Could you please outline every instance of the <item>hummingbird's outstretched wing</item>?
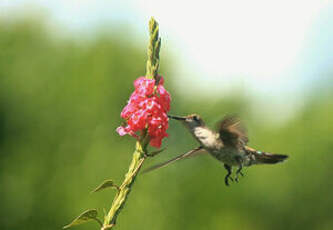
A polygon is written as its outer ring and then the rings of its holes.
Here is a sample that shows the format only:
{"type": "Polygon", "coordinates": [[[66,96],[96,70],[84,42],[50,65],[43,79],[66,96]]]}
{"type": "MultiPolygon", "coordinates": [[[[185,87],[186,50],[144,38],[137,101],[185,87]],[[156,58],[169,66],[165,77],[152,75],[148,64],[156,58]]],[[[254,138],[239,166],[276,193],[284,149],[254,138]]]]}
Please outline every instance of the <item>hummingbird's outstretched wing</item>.
{"type": "Polygon", "coordinates": [[[167,161],[153,166],[142,171],[144,172],[141,173],[146,173],[156,169],[164,167],[176,161],[187,158],[187,157],[194,156],[196,152],[204,148],[201,146],[200,146],[198,147],[180,155],[167,161]]]}
{"type": "Polygon", "coordinates": [[[244,146],[249,140],[248,138],[246,129],[244,125],[243,125],[238,117],[234,115],[231,115],[224,117],[222,121],[218,123],[218,131],[222,140],[226,145],[235,146],[240,146],[238,145],[244,146]]]}

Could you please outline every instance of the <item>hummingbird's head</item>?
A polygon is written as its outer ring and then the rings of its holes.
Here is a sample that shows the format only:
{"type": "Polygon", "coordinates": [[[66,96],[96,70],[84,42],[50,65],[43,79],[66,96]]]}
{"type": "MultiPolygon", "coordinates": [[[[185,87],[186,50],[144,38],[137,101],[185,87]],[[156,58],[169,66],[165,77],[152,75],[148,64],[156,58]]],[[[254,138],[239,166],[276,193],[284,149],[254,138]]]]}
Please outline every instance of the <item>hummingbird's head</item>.
{"type": "Polygon", "coordinates": [[[180,120],[185,126],[191,129],[192,129],[196,127],[203,126],[205,125],[203,121],[199,115],[195,114],[191,114],[191,115],[180,117],[182,116],[176,116],[168,115],[168,117],[176,120],[180,120]]]}

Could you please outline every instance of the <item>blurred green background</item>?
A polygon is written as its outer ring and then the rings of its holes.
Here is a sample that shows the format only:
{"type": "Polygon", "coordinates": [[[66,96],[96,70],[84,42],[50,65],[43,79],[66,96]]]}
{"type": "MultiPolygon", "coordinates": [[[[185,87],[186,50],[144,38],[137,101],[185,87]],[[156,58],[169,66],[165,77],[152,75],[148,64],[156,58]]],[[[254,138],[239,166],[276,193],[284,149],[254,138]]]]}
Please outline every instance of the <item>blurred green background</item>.
{"type": "MultiPolygon", "coordinates": [[[[120,112],[133,89],[132,81],[145,73],[146,44],[138,44],[129,30],[111,29],[110,33],[101,33],[87,42],[51,35],[38,20],[29,20],[12,22],[4,20],[0,22],[0,195],[1,199],[0,226],[1,230],[26,229],[60,229],[87,208],[98,208],[100,216],[110,207],[114,194],[113,190],[92,194],[88,193],[105,179],[112,179],[120,183],[128,167],[134,147],[134,139],[127,136],[121,137],[114,131],[121,122],[120,112]]],[[[181,162],[152,173],[139,176],[127,204],[119,217],[117,229],[277,229],[317,229],[324,230],[333,229],[333,217],[331,211],[333,204],[332,162],[333,102],[333,74],[329,73],[320,91],[315,86],[308,92],[302,108],[293,118],[284,123],[261,122],[263,117],[252,115],[248,98],[236,94],[206,101],[198,94],[194,97],[185,97],[176,90],[177,76],[172,75],[174,63],[162,47],[162,60],[160,73],[165,76],[166,86],[172,95],[172,114],[182,115],[197,112],[212,126],[225,113],[239,113],[248,125],[251,146],[263,150],[287,154],[291,157],[286,163],[272,166],[262,166],[245,169],[246,176],[237,184],[226,187],[223,180],[226,173],[221,163],[208,156],[202,156],[181,162]]],[[[145,167],[170,158],[198,145],[178,122],[170,121],[169,136],[162,144],[168,149],[157,157],[146,162],[145,167]]],[[[74,229],[98,229],[96,223],[92,222],[74,229]]]]}

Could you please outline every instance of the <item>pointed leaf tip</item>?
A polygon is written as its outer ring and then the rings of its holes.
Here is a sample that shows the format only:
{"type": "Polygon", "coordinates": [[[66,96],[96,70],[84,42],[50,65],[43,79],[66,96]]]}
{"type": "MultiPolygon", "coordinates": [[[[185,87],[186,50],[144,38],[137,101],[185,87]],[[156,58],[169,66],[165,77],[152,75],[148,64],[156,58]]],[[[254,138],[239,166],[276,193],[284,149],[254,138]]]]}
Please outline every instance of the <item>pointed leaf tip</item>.
{"type": "Polygon", "coordinates": [[[118,189],[118,186],[114,184],[115,183],[111,180],[106,180],[104,181],[97,187],[92,191],[92,193],[100,191],[107,188],[112,187],[118,189]]]}
{"type": "Polygon", "coordinates": [[[148,156],[153,157],[162,152],[165,150],[166,150],[166,148],[162,148],[162,149],[155,151],[154,151],[149,154],[148,155],[148,156]]]}
{"type": "Polygon", "coordinates": [[[97,218],[97,210],[95,209],[90,209],[85,211],[77,217],[69,224],[63,227],[63,229],[65,229],[78,225],[85,223],[92,220],[96,220],[97,218]]]}

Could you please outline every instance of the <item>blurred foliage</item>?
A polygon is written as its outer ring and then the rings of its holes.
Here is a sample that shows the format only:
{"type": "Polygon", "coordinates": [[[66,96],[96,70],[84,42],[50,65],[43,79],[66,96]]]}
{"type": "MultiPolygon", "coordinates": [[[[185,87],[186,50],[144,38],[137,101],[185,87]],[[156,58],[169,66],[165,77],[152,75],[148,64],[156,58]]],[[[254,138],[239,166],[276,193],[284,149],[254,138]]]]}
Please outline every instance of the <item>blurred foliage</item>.
{"type": "MultiPolygon", "coordinates": [[[[100,217],[110,206],[115,190],[107,190],[94,194],[88,194],[105,179],[112,179],[119,183],[127,169],[134,146],[134,140],[129,137],[120,138],[114,130],[121,122],[119,114],[132,90],[132,81],[145,72],[145,44],[140,44],[143,48],[137,48],[135,38],[117,37],[117,30],[111,30],[110,35],[101,35],[87,43],[51,37],[42,24],[27,22],[12,23],[0,21],[0,195],[1,199],[0,224],[2,230],[23,229],[59,229],[83,211],[90,208],[98,208],[100,217]]],[[[197,112],[212,124],[221,114],[237,112],[245,117],[249,127],[251,146],[264,150],[290,154],[290,159],[285,164],[253,167],[245,170],[246,176],[238,183],[225,188],[223,179],[226,172],[220,163],[208,156],[197,157],[139,177],[123,212],[119,217],[117,229],[288,229],[332,229],[333,184],[331,180],[333,173],[330,167],[333,161],[332,147],[333,113],[332,93],[315,95],[305,102],[304,109],[285,125],[269,126],[260,123],[260,118],[248,116],[249,107],[247,99],[240,97],[220,98],[208,102],[201,99],[199,93],[191,98],[181,97],[175,90],[176,76],[172,76],[171,64],[162,57],[161,72],[166,78],[166,84],[173,97],[171,113],[180,115],[197,112]]],[[[179,123],[171,120],[168,132],[170,136],[164,143],[168,150],[149,162],[146,166],[169,158],[197,146],[195,142],[179,123]]],[[[98,229],[97,223],[92,222],[74,229],[98,229]]],[[[162,55],[167,51],[162,46],[162,55]]]]}

